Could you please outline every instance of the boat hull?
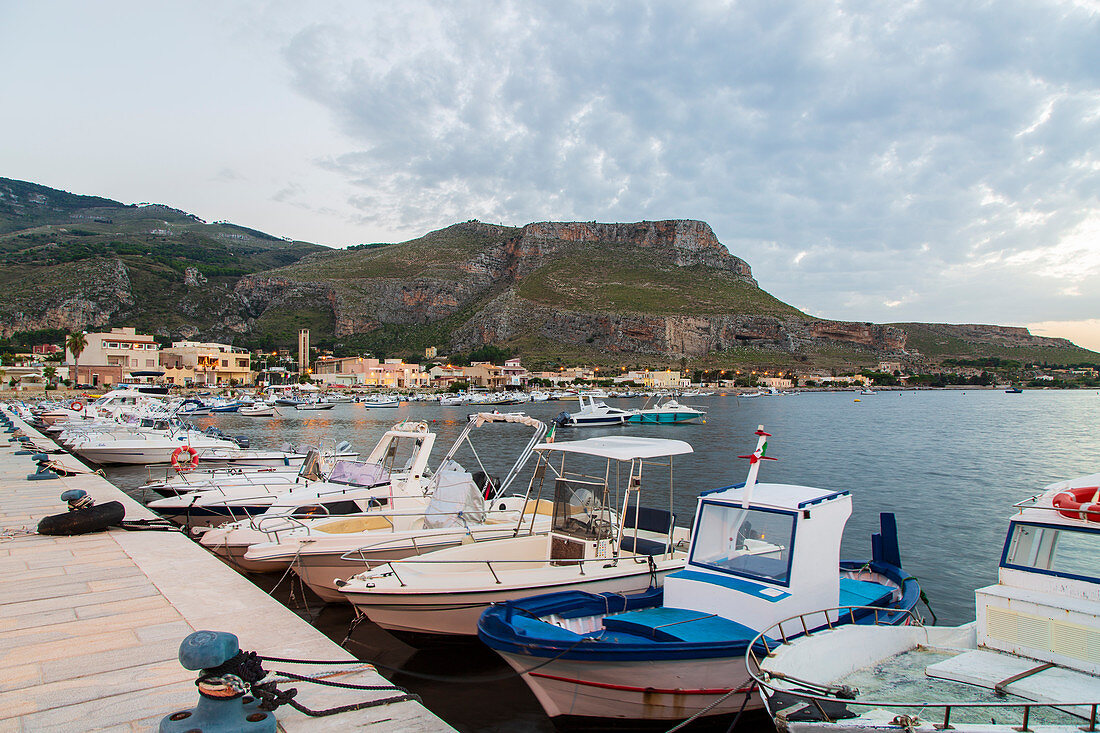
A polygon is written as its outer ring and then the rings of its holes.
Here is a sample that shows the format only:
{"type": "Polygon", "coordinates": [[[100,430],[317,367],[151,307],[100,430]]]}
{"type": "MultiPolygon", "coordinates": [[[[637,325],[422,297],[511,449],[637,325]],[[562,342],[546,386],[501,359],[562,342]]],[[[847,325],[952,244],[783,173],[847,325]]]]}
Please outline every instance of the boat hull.
{"type": "Polygon", "coordinates": [[[727,658],[635,662],[597,661],[559,659],[523,675],[523,672],[546,660],[497,650],[507,663],[520,674],[550,717],[569,716],[660,721],[682,720],[705,711],[708,716],[734,714],[743,708],[747,710],[762,708],[761,702],[751,690],[751,681],[743,666],[743,658],[727,658]],[[629,681],[644,679],[647,686],[630,685],[629,681]]]}
{"type": "MultiPolygon", "coordinates": [[[[652,576],[647,565],[641,570],[627,574],[596,576],[534,586],[526,585],[505,585],[501,588],[466,591],[448,591],[413,593],[361,592],[344,592],[357,610],[384,629],[408,633],[441,636],[477,636],[478,622],[482,612],[492,604],[560,591],[583,591],[591,593],[607,592],[629,594],[640,593],[649,588],[652,576]]],[[[681,564],[658,572],[658,579],[680,568],[681,564]]]]}

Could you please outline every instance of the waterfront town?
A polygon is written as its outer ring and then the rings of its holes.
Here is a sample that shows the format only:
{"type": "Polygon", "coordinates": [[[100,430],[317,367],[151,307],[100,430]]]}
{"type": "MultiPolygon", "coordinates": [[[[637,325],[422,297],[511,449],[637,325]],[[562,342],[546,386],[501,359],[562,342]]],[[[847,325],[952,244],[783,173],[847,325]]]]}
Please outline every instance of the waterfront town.
{"type": "MultiPolygon", "coordinates": [[[[881,361],[874,367],[848,370],[738,369],[688,369],[686,364],[637,369],[594,365],[561,366],[548,370],[528,370],[518,358],[473,359],[458,365],[429,347],[418,364],[399,358],[377,358],[371,355],[340,356],[310,347],[309,330],[300,331],[298,349],[249,350],[228,344],[185,340],[165,342],[128,326],[101,332],[82,332],[84,346],[74,355],[71,334],[61,342],[36,344],[28,347],[7,346],[0,355],[0,388],[22,392],[63,388],[106,389],[121,383],[153,383],[177,388],[260,387],[308,382],[324,387],[366,390],[439,391],[471,389],[503,391],[582,384],[673,390],[692,388],[841,389],[859,387],[993,386],[1018,382],[1034,387],[1097,387],[1098,373],[1096,366],[1078,365],[1071,367],[1025,364],[997,359],[951,360],[919,371],[901,361],[881,361]]],[[[499,358],[500,350],[489,351],[499,358]]]]}

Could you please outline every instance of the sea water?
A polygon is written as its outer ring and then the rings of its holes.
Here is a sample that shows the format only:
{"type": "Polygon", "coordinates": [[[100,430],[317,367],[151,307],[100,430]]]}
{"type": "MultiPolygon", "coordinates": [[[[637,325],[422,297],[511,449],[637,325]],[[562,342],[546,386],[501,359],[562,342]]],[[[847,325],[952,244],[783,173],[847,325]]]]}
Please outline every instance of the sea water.
{"type": "MultiPolygon", "coordinates": [[[[718,394],[681,400],[709,412],[705,424],[558,429],[557,441],[612,435],[676,438],[692,444],[695,453],[674,458],[674,507],[679,525],[691,524],[698,492],[744,481],[749,462],[738,458],[754,450],[758,424],[771,434],[767,455],[779,460],[762,464],[759,480],[850,490],[854,504],[841,551],[846,559],[870,557],[869,535],[878,528],[880,511],[896,514],[904,568],[918,578],[940,625],[957,625],[974,619],[974,589],[994,583],[1012,505],[1056,481],[1100,471],[1100,395],[1095,391],[1031,391],[965,390],[811,393],[743,399],[718,394]]],[[[478,648],[413,650],[377,629],[360,627],[348,647],[424,697],[430,707],[459,729],[470,731],[551,730],[533,698],[490,651],[478,648]],[[387,667],[413,673],[394,675],[387,667]]],[[[253,448],[278,448],[280,444],[347,440],[364,458],[385,431],[401,420],[425,420],[438,437],[430,465],[435,465],[472,411],[494,409],[412,402],[395,409],[373,409],[342,403],[327,411],[301,412],[285,407],[273,420],[221,413],[196,420],[200,427],[216,426],[229,435],[248,435],[253,448]]],[[[490,473],[503,476],[530,433],[493,427],[478,456],[490,473]]],[[[320,605],[298,591],[293,600],[303,614],[336,639],[341,640],[353,615],[348,607],[320,605]]],[[[647,466],[643,481],[643,504],[658,507],[668,505],[667,472],[647,466]]],[[[502,411],[522,411],[547,421],[563,410],[577,410],[577,402],[559,401],[498,407],[502,411]]],[[[148,475],[145,468],[112,468],[108,477],[130,490],[148,475]]],[[[643,399],[605,401],[624,408],[641,406],[643,399]]],[[[286,588],[276,592],[290,602],[286,588]]]]}

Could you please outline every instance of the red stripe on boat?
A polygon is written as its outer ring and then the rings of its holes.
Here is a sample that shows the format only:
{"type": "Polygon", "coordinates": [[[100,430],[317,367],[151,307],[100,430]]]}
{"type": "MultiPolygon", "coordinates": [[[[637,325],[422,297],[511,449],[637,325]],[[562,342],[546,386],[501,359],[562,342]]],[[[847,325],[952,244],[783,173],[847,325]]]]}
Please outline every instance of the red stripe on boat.
{"type": "Polygon", "coordinates": [[[530,672],[529,676],[543,678],[586,686],[623,691],[643,693],[697,695],[710,695],[727,694],[733,692],[749,692],[752,688],[748,687],[735,690],[731,688],[697,689],[670,689],[646,688],[579,680],[542,673],[530,672]]]}

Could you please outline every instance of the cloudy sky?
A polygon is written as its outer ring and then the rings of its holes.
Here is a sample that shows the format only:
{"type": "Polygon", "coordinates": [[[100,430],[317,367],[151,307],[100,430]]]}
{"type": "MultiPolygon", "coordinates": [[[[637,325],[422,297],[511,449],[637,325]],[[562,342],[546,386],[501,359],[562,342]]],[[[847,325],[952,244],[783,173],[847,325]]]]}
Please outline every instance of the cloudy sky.
{"type": "Polygon", "coordinates": [[[705,219],[734,254],[748,260],[762,288],[815,315],[849,320],[975,322],[1023,325],[1100,349],[1100,0],[965,2],[773,2],[366,2],[114,2],[0,2],[0,99],[0,175],[130,202],[164,202],[211,220],[225,220],[331,246],[406,239],[469,218],[517,225],[540,220],[628,221],[678,218],[705,219]]]}

